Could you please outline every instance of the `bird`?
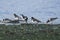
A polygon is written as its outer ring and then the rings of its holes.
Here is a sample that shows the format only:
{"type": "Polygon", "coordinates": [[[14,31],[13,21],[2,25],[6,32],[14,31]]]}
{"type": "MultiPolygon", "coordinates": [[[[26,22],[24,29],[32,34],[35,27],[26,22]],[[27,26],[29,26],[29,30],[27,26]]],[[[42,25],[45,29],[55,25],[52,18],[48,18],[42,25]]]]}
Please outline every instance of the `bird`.
{"type": "Polygon", "coordinates": [[[53,18],[51,18],[46,21],[46,23],[48,23],[57,19],[59,18],[57,17],[53,18]]]}
{"type": "Polygon", "coordinates": [[[32,22],[37,22],[37,23],[41,22],[41,21],[33,17],[31,17],[32,22]]]}
{"type": "Polygon", "coordinates": [[[22,14],[20,14],[27,24],[28,18],[28,17],[22,14]]]}

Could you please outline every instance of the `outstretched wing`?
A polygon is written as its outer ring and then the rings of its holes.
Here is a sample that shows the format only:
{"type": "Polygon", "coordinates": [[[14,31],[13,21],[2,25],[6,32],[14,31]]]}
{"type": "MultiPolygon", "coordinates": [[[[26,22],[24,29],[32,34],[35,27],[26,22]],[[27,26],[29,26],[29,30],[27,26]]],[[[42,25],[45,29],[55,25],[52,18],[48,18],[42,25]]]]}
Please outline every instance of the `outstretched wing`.
{"type": "Polygon", "coordinates": [[[3,19],[3,21],[12,21],[10,19],[6,18],[7,19],[3,19]]]}
{"type": "Polygon", "coordinates": [[[47,20],[46,24],[47,23],[48,23],[57,19],[59,19],[57,17],[55,18],[50,18],[50,20],[47,20]]]}
{"type": "Polygon", "coordinates": [[[32,20],[37,22],[41,22],[41,21],[33,17],[31,17],[32,20]]]}
{"type": "Polygon", "coordinates": [[[14,12],[15,19],[21,20],[22,18],[23,17],[16,15],[14,12]]]}
{"type": "Polygon", "coordinates": [[[14,13],[14,17],[17,18],[15,17],[19,18],[19,16],[14,13]]]}

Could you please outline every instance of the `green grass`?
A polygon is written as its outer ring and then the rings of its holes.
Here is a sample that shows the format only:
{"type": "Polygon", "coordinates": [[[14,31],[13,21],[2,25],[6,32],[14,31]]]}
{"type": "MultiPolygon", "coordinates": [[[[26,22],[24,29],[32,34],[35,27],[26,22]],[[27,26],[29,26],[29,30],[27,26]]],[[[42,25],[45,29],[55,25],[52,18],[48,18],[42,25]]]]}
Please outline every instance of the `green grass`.
{"type": "Polygon", "coordinates": [[[43,24],[36,25],[32,24],[34,25],[30,24],[24,24],[20,25],[7,25],[9,26],[4,25],[0,25],[0,40],[60,40],[60,25],[55,25],[43,24]],[[54,28],[55,28],[55,29],[54,30],[54,28]],[[44,30],[41,30],[42,29],[44,30]]]}

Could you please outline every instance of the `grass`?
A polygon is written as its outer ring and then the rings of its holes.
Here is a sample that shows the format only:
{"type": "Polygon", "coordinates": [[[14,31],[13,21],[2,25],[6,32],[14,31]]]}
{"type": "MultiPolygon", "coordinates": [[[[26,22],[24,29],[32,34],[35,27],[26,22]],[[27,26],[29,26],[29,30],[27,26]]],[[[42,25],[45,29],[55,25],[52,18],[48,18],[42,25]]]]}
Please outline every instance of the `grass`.
{"type": "Polygon", "coordinates": [[[0,25],[0,40],[60,40],[60,25],[55,25],[43,24],[36,25],[32,24],[24,24],[20,25],[7,25],[9,26],[4,25],[0,25]]]}

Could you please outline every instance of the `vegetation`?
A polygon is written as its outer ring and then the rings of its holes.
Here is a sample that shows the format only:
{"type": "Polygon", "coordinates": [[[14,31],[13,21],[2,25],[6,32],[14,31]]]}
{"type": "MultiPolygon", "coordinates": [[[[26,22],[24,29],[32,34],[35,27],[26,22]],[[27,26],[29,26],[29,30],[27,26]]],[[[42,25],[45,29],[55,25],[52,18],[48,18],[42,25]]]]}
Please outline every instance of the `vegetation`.
{"type": "Polygon", "coordinates": [[[34,24],[22,24],[20,25],[6,25],[8,26],[4,25],[0,25],[0,40],[60,40],[60,25],[59,24],[57,25],[42,24],[38,24],[40,25],[34,24]]]}

